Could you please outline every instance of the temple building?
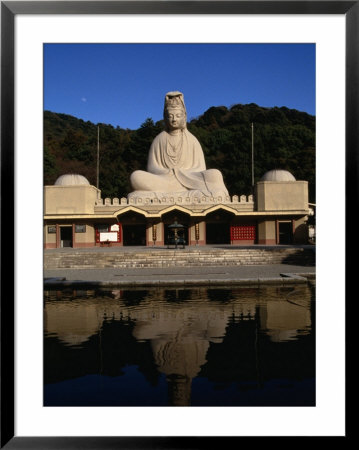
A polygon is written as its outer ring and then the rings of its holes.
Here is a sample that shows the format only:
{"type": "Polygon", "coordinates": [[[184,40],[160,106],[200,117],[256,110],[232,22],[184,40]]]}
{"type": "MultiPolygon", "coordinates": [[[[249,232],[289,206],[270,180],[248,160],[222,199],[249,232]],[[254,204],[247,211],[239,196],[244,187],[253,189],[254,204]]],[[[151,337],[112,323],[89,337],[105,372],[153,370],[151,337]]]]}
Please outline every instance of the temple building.
{"type": "Polygon", "coordinates": [[[130,195],[126,198],[102,198],[100,190],[90,184],[86,178],[77,174],[67,174],[58,178],[53,186],[44,186],[44,248],[111,246],[163,246],[169,244],[171,235],[169,226],[176,222],[182,225],[183,238],[187,246],[211,244],[251,245],[304,244],[308,243],[308,218],[313,212],[308,203],[308,181],[296,181],[292,174],[284,170],[271,170],[264,174],[260,181],[255,184],[254,195],[221,195],[212,197],[199,194],[193,195],[163,194],[163,197],[150,195],[134,196],[130,195]]]}
{"type": "Polygon", "coordinates": [[[183,94],[178,91],[170,91],[165,96],[163,113],[165,129],[154,138],[148,154],[147,170],[137,170],[129,175],[133,191],[123,198],[102,199],[100,190],[93,186],[81,175],[67,174],[58,178],[53,186],[45,186],[44,202],[45,214],[45,248],[105,246],[156,246],[169,245],[180,238],[182,244],[190,246],[212,244],[252,245],[256,244],[269,245],[298,243],[303,244],[308,242],[308,217],[311,212],[308,202],[308,181],[296,181],[292,174],[284,170],[271,170],[263,175],[262,179],[254,186],[254,195],[229,195],[220,171],[216,169],[207,169],[201,144],[187,128],[187,114],[183,94]]]}

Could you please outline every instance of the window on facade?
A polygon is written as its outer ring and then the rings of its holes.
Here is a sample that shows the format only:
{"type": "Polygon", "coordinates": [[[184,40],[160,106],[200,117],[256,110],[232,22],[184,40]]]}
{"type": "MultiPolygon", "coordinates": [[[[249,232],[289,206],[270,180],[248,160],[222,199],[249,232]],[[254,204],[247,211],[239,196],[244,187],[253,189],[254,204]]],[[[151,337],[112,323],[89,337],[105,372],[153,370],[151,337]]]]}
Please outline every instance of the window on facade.
{"type": "Polygon", "coordinates": [[[231,240],[255,240],[256,236],[256,227],[253,225],[248,225],[244,226],[232,226],[231,229],[231,240]]]}
{"type": "Polygon", "coordinates": [[[86,231],[86,225],[75,225],[75,232],[78,233],[85,233],[86,231]]]}
{"type": "Polygon", "coordinates": [[[96,228],[99,233],[104,232],[108,232],[109,230],[109,225],[107,224],[98,224],[96,227],[96,228]]]}

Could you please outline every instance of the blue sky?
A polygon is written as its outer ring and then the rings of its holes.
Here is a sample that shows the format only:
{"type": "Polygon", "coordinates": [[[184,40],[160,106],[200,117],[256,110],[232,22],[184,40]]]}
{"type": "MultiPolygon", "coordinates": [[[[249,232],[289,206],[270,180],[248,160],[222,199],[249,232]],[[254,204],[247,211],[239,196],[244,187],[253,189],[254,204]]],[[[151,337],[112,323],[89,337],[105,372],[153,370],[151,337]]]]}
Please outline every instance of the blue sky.
{"type": "Polygon", "coordinates": [[[55,112],[69,114],[87,121],[110,124],[124,128],[136,129],[149,117],[156,121],[162,119],[165,92],[176,90],[183,92],[189,120],[202,114],[211,106],[229,106],[239,104],[255,103],[263,107],[284,106],[315,115],[315,44],[44,44],[44,109],[55,112]]]}

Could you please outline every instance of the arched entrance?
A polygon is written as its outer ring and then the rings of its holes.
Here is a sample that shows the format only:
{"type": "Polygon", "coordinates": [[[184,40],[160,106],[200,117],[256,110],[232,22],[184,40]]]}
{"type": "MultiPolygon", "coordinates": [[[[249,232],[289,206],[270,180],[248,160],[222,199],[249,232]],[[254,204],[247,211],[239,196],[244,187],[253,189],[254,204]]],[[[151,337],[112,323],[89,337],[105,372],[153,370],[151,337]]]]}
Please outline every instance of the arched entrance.
{"type": "Polygon", "coordinates": [[[234,215],[227,211],[220,209],[210,213],[206,217],[206,244],[230,244],[230,223],[234,215]]]}
{"type": "Polygon", "coordinates": [[[146,220],[144,216],[138,213],[131,211],[129,211],[117,217],[122,226],[123,244],[125,246],[146,246],[146,220]]]}
{"type": "Polygon", "coordinates": [[[189,234],[190,216],[187,214],[177,210],[173,210],[169,212],[162,215],[162,220],[164,228],[164,245],[168,245],[172,243],[171,239],[172,235],[171,229],[168,227],[176,221],[184,227],[181,231],[181,236],[184,240],[186,246],[190,243],[189,234]]]}

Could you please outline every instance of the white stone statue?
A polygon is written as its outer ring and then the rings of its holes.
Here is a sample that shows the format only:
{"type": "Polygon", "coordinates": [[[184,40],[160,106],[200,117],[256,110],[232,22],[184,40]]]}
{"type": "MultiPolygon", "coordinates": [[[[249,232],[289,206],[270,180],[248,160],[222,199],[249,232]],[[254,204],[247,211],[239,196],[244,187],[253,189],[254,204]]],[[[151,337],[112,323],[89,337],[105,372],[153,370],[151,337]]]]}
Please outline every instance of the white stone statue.
{"type": "Polygon", "coordinates": [[[180,91],[166,93],[164,109],[165,131],[161,132],[153,141],[149,151],[147,171],[138,170],[132,173],[130,180],[134,191],[129,194],[128,198],[161,198],[169,194],[175,197],[220,197],[224,200],[228,193],[223,181],[222,173],[216,169],[206,169],[203,151],[196,137],[187,130],[187,115],[183,95],[180,91]]]}

